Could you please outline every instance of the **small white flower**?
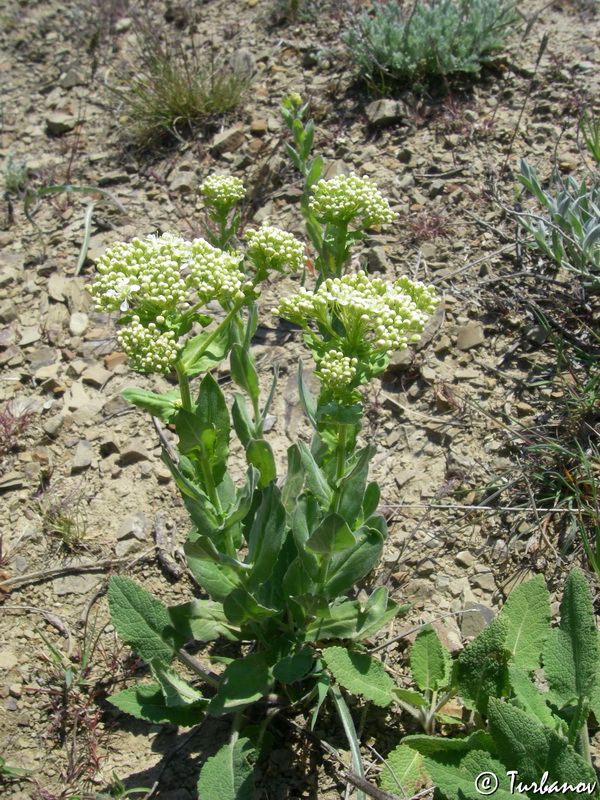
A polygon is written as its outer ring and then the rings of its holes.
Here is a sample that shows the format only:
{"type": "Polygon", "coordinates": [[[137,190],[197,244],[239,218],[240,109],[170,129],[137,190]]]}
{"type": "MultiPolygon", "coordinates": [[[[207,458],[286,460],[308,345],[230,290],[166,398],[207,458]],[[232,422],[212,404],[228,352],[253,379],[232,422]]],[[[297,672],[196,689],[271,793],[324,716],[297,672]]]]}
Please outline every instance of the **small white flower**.
{"type": "Polygon", "coordinates": [[[231,176],[215,175],[208,176],[200,187],[200,191],[206,200],[207,204],[212,205],[219,210],[226,211],[234,205],[245,196],[246,192],[242,181],[238,178],[231,176]]]}
{"type": "Polygon", "coordinates": [[[314,194],[310,201],[310,208],[321,221],[326,223],[345,224],[360,220],[360,227],[367,228],[376,225],[393,221],[398,215],[390,210],[389,203],[370,180],[352,173],[348,176],[341,175],[329,180],[321,179],[314,188],[314,194]]]}

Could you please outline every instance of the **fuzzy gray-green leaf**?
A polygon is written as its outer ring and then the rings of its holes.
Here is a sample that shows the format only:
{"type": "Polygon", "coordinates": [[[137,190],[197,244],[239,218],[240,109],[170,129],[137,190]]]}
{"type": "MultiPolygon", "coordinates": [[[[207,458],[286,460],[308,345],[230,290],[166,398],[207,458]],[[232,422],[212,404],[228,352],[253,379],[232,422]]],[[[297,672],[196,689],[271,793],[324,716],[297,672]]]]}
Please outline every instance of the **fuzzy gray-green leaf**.
{"type": "Polygon", "coordinates": [[[209,758],[202,768],[198,783],[198,800],[254,800],[255,795],[253,777],[253,770],[249,760],[254,748],[249,739],[240,737],[233,745],[228,743],[222,746],[215,756],[209,758]]]}
{"type": "Polygon", "coordinates": [[[327,647],[323,652],[323,658],[328,668],[338,682],[351,693],[364,697],[380,706],[387,706],[393,701],[395,684],[391,677],[387,674],[381,661],[368,655],[350,651],[343,647],[327,647]]]}
{"type": "Polygon", "coordinates": [[[109,604],[112,622],[120,635],[143,659],[149,662],[156,659],[166,665],[172,661],[175,651],[184,644],[184,638],[173,629],[167,607],[133,581],[123,576],[117,576],[110,579],[108,591],[109,604]]]}
{"type": "Polygon", "coordinates": [[[435,756],[425,756],[424,761],[425,767],[438,790],[449,800],[481,800],[483,792],[477,790],[479,776],[483,774],[498,776],[499,781],[498,787],[493,793],[494,800],[513,800],[518,797],[525,799],[527,795],[510,792],[510,781],[503,764],[486,751],[476,750],[463,753],[440,753],[435,756]]]}
{"type": "Polygon", "coordinates": [[[578,568],[573,568],[567,579],[560,608],[561,621],[559,628],[553,629],[547,641],[543,657],[545,676],[552,691],[567,705],[573,698],[590,697],[596,682],[599,658],[599,640],[590,593],[583,572],[578,568]]]}
{"type": "Polygon", "coordinates": [[[410,662],[412,674],[415,682],[420,689],[436,691],[440,688],[448,685],[452,667],[451,656],[442,644],[437,633],[431,626],[427,626],[418,633],[410,652],[410,662]]]}
{"type": "Polygon", "coordinates": [[[508,620],[508,633],[505,646],[512,654],[512,662],[518,667],[532,672],[540,666],[541,653],[550,630],[550,610],[549,595],[543,576],[539,575],[515,588],[508,597],[499,616],[508,620]]]}
{"type": "Polygon", "coordinates": [[[407,797],[414,795],[430,783],[427,772],[424,766],[423,757],[415,750],[404,744],[400,744],[386,756],[386,767],[381,776],[381,787],[386,791],[396,794],[403,794],[407,797]],[[403,792],[398,792],[400,787],[403,792]]]}
{"type": "Polygon", "coordinates": [[[110,702],[122,711],[135,717],[157,723],[167,723],[189,727],[196,725],[204,719],[204,710],[208,701],[200,701],[186,706],[172,707],[167,706],[160,686],[157,682],[150,684],[144,684],[128,688],[109,698],[110,702]]]}
{"type": "Polygon", "coordinates": [[[458,660],[458,687],[467,708],[476,708],[481,714],[486,714],[489,698],[505,696],[508,692],[508,673],[507,664],[510,653],[504,649],[508,631],[508,623],[505,618],[497,617],[479,634],[477,638],[465,647],[458,660]]]}

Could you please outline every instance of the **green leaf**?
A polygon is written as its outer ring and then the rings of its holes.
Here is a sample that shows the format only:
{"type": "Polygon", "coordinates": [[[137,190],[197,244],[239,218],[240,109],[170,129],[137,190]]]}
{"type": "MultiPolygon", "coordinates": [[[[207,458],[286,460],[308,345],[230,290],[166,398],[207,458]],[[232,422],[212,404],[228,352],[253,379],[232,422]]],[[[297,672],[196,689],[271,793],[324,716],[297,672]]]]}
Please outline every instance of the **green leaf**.
{"type": "Polygon", "coordinates": [[[311,719],[310,729],[314,730],[320,710],[327,696],[330,685],[330,676],[324,672],[318,676],[316,684],[317,692],[317,700],[311,719]]]}
{"type": "Polygon", "coordinates": [[[243,588],[236,588],[225,599],[223,603],[224,610],[228,620],[234,625],[240,626],[247,622],[259,622],[263,620],[277,615],[277,609],[268,608],[260,604],[253,595],[243,588]]]}
{"type": "Polygon", "coordinates": [[[518,667],[532,672],[540,666],[541,653],[550,630],[550,608],[549,595],[543,576],[539,575],[515,588],[508,597],[499,615],[508,621],[508,632],[505,646],[512,654],[511,661],[518,667]]]}
{"type": "Polygon", "coordinates": [[[124,690],[110,697],[109,701],[119,709],[137,718],[157,723],[167,723],[189,727],[196,725],[203,719],[207,701],[203,700],[193,704],[179,707],[167,707],[163,693],[158,683],[151,683],[132,687],[124,690]]]}
{"type": "Polygon", "coordinates": [[[254,437],[255,427],[250,415],[243,395],[234,392],[234,400],[231,411],[234,428],[237,435],[245,448],[254,437]]]}
{"type": "Polygon", "coordinates": [[[171,662],[175,653],[184,643],[184,639],[172,626],[167,607],[133,581],[123,576],[114,576],[109,581],[108,596],[111,619],[117,631],[125,641],[129,645],[147,662],[158,660],[167,665],[171,662]]]}
{"type": "Polygon", "coordinates": [[[375,513],[378,508],[380,500],[380,490],[377,482],[372,482],[367,485],[364,495],[362,513],[365,520],[375,513]]]}
{"type": "Polygon", "coordinates": [[[225,358],[231,346],[231,325],[225,325],[206,348],[206,341],[215,334],[211,332],[204,332],[188,340],[185,345],[180,356],[186,374],[189,378],[207,371],[221,363],[225,358]]]}
{"type": "Polygon", "coordinates": [[[302,463],[306,475],[306,479],[308,487],[321,506],[328,509],[333,499],[333,493],[325,477],[304,442],[300,440],[298,443],[302,463]]]}
{"type": "Polygon", "coordinates": [[[312,668],[314,661],[314,655],[312,649],[307,647],[303,647],[295,653],[284,657],[273,667],[273,675],[275,679],[285,684],[291,684],[302,679],[312,668]]]}
{"type": "Polygon", "coordinates": [[[510,701],[526,712],[529,716],[537,718],[540,722],[551,728],[556,728],[559,721],[553,715],[543,695],[537,689],[529,675],[527,670],[510,665],[509,668],[509,676],[511,688],[514,694],[514,698],[510,701]]]}
{"type": "Polygon", "coordinates": [[[221,603],[205,599],[195,599],[189,602],[168,608],[169,617],[174,628],[188,640],[192,639],[197,641],[206,642],[214,640],[221,637],[233,640],[238,639],[231,631],[221,603]]]}
{"type": "MultiPolygon", "coordinates": [[[[574,786],[583,781],[595,782],[596,778],[593,768],[569,745],[568,741],[521,710],[510,704],[491,697],[489,705],[489,729],[502,762],[517,772],[519,781],[525,784],[541,781],[543,775],[547,772],[547,784],[568,782],[574,786]]],[[[561,796],[574,799],[580,796],[574,792],[558,792],[561,796]]]]}
{"type": "Polygon", "coordinates": [[[260,394],[259,379],[252,357],[240,344],[236,343],[232,347],[230,355],[230,361],[231,375],[236,384],[245,390],[253,400],[257,400],[260,394]]]}
{"type": "Polygon", "coordinates": [[[191,453],[195,450],[199,450],[202,455],[210,457],[213,455],[217,436],[217,431],[215,425],[202,420],[195,414],[183,408],[179,412],[175,420],[176,430],[179,437],[179,449],[183,454],[187,455],[191,453]]]}
{"type": "Polygon", "coordinates": [[[167,423],[171,422],[181,408],[180,394],[178,390],[174,390],[161,395],[154,392],[136,388],[129,388],[120,393],[127,401],[147,411],[153,416],[160,418],[163,422],[167,423]]]}
{"type": "Polygon", "coordinates": [[[287,455],[287,473],[282,493],[282,502],[288,513],[292,513],[296,505],[304,483],[304,473],[299,450],[297,445],[293,445],[288,448],[287,455]]]}
{"type": "Polygon", "coordinates": [[[545,677],[551,689],[565,705],[575,698],[589,698],[593,690],[598,670],[599,654],[598,635],[590,593],[583,572],[578,568],[572,568],[566,582],[560,609],[561,618],[560,627],[553,629],[546,643],[543,658],[545,677]]]}
{"type": "Polygon", "coordinates": [[[442,644],[437,633],[431,626],[427,626],[418,633],[410,652],[410,661],[412,673],[415,682],[420,689],[435,691],[448,685],[451,677],[452,663],[451,656],[442,644]]]}
{"type": "Polygon", "coordinates": [[[323,168],[323,159],[321,156],[317,156],[311,163],[305,181],[305,189],[308,189],[316,183],[320,179],[323,168]]]}
{"type": "Polygon", "coordinates": [[[150,665],[153,676],[160,685],[167,707],[180,707],[198,703],[205,700],[200,692],[195,689],[186,681],[181,676],[175,669],[163,665],[157,660],[153,660],[150,665]]]}
{"type": "Polygon", "coordinates": [[[505,618],[497,617],[479,634],[477,638],[465,647],[458,660],[458,687],[467,708],[476,709],[482,714],[486,714],[489,698],[507,696],[509,689],[507,664],[510,654],[504,647],[508,633],[508,622],[505,618]]]}
{"type": "Polygon", "coordinates": [[[494,792],[489,792],[495,800],[512,800],[516,797],[526,799],[526,795],[517,793],[512,794],[510,781],[503,764],[487,752],[480,750],[475,750],[464,753],[440,753],[435,756],[428,756],[424,757],[424,763],[432,781],[441,793],[449,800],[480,800],[483,795],[489,793],[476,790],[483,774],[493,781],[493,775],[498,777],[498,787],[494,792]]]}
{"type": "Polygon", "coordinates": [[[380,706],[386,706],[393,702],[395,684],[391,677],[387,674],[381,661],[368,655],[355,652],[342,647],[335,646],[324,649],[322,656],[328,668],[338,683],[352,693],[364,697],[380,706]]]}
{"type": "Polygon", "coordinates": [[[416,691],[399,687],[395,687],[394,694],[403,702],[416,708],[429,708],[429,703],[423,695],[416,691]]]}
{"type": "Polygon", "coordinates": [[[204,556],[199,554],[199,550],[195,543],[187,541],[184,548],[190,570],[198,583],[210,596],[214,600],[223,602],[232,590],[238,587],[239,579],[233,568],[224,564],[217,564],[207,560],[204,556]]]}
{"type": "Polygon", "coordinates": [[[299,361],[298,368],[298,383],[300,403],[306,415],[314,429],[317,430],[316,414],[317,412],[317,405],[314,399],[311,395],[308,386],[305,381],[303,375],[303,368],[302,361],[299,361]]]}
{"type": "Polygon", "coordinates": [[[417,750],[424,756],[440,753],[457,752],[463,753],[473,750],[481,750],[493,753],[495,749],[492,738],[488,732],[481,730],[477,730],[468,736],[447,737],[424,735],[405,736],[402,741],[409,746],[417,750]]]}
{"type": "Polygon", "coordinates": [[[213,716],[218,716],[236,711],[242,710],[252,703],[266,695],[270,691],[273,681],[270,663],[265,652],[257,652],[233,661],[225,669],[221,677],[217,693],[208,706],[207,711],[213,716]]]}
{"type": "Polygon", "coordinates": [[[326,516],[308,539],[305,546],[311,552],[329,556],[352,547],[356,544],[356,540],[350,529],[344,519],[338,513],[333,513],[326,516]]]}
{"type": "Polygon", "coordinates": [[[323,593],[329,598],[335,598],[352,587],[358,581],[364,577],[378,560],[383,549],[384,539],[379,530],[363,526],[354,534],[357,542],[355,546],[344,550],[336,554],[332,558],[325,588],[323,593]]]}
{"type": "Polygon", "coordinates": [[[226,471],[229,449],[230,427],[230,420],[226,402],[222,391],[212,375],[208,374],[202,379],[195,411],[195,416],[203,423],[215,429],[216,435],[211,462],[212,470],[215,484],[220,484],[226,471]]]}
{"type": "Polygon", "coordinates": [[[270,444],[265,439],[250,439],[246,448],[246,455],[248,463],[254,466],[260,473],[260,479],[258,483],[258,488],[263,489],[276,479],[277,473],[274,455],[270,444]]]}
{"type": "Polygon", "coordinates": [[[238,738],[234,744],[224,744],[216,755],[208,758],[201,770],[198,783],[198,800],[254,800],[255,796],[253,776],[253,770],[250,760],[255,750],[249,738],[238,738]]]}
{"type": "Polygon", "coordinates": [[[424,766],[423,757],[415,750],[404,744],[400,744],[387,755],[385,768],[381,775],[381,788],[388,792],[408,797],[417,793],[428,785],[429,779],[424,766]]]}
{"type": "Polygon", "coordinates": [[[263,490],[262,502],[255,515],[248,537],[248,562],[253,564],[247,583],[248,589],[252,591],[258,589],[262,583],[266,581],[271,573],[281,550],[285,538],[287,514],[282,504],[280,491],[273,483],[263,490]]]}

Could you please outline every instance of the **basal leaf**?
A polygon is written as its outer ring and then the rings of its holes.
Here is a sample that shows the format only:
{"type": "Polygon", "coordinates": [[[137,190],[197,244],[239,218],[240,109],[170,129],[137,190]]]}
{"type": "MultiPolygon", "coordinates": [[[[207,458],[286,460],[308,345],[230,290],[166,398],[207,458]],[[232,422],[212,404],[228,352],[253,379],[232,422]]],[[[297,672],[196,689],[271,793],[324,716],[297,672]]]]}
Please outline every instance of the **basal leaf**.
{"type": "Polygon", "coordinates": [[[224,744],[216,755],[208,758],[201,770],[198,785],[198,800],[254,800],[255,794],[253,776],[253,770],[250,760],[255,750],[249,738],[238,738],[234,744],[224,744]]]}
{"type": "Polygon", "coordinates": [[[417,750],[423,755],[434,755],[438,753],[459,752],[465,752],[473,750],[483,750],[492,753],[496,751],[490,734],[482,730],[478,730],[467,736],[448,737],[428,735],[417,735],[405,736],[402,741],[409,746],[417,750]]]}
{"type": "Polygon", "coordinates": [[[476,708],[481,714],[486,714],[489,698],[506,696],[509,690],[507,665],[510,654],[505,648],[505,643],[508,632],[508,622],[505,618],[497,617],[470,643],[465,647],[458,660],[458,687],[467,708],[476,708]]]}
{"type": "Polygon", "coordinates": [[[424,764],[434,784],[442,795],[450,800],[480,800],[483,795],[490,794],[497,800],[512,800],[516,797],[526,800],[526,795],[511,792],[510,780],[502,763],[485,751],[479,750],[465,752],[442,752],[424,757],[424,764]],[[498,777],[498,788],[493,791],[487,791],[481,781],[483,776],[494,782],[494,776],[498,777]],[[483,790],[478,792],[478,787],[483,790]]]}
{"type": "Polygon", "coordinates": [[[210,596],[215,601],[223,602],[230,592],[239,585],[239,580],[234,570],[227,565],[214,563],[197,554],[194,542],[185,542],[184,549],[190,570],[198,583],[210,596]]]}
{"type": "Polygon", "coordinates": [[[231,375],[236,384],[245,390],[251,398],[258,399],[260,392],[258,375],[251,356],[249,352],[236,342],[233,346],[230,353],[230,361],[231,375]]]}
{"type": "Polygon", "coordinates": [[[291,684],[303,678],[309,672],[313,665],[314,661],[314,657],[312,649],[307,647],[303,647],[295,653],[287,656],[280,660],[273,668],[273,675],[275,679],[285,684],[291,684]]]}
{"type": "Polygon", "coordinates": [[[158,660],[165,664],[170,664],[176,651],[184,644],[185,640],[172,626],[167,607],[133,581],[123,576],[111,577],[108,590],[108,598],[112,621],[117,631],[125,641],[129,645],[147,662],[158,660]]]}
{"type": "Polygon", "coordinates": [[[248,463],[255,467],[260,472],[260,478],[258,484],[258,488],[263,489],[275,480],[277,476],[276,466],[273,451],[270,444],[265,439],[256,439],[252,438],[248,443],[246,449],[246,456],[248,463]]]}
{"type": "Polygon", "coordinates": [[[195,689],[173,668],[164,666],[158,660],[154,660],[149,664],[153,675],[160,687],[167,707],[177,707],[188,706],[192,704],[197,704],[203,701],[207,704],[201,693],[195,689]]]}
{"type": "Polygon", "coordinates": [[[282,503],[280,490],[273,484],[266,487],[263,491],[261,504],[257,511],[248,536],[248,562],[253,564],[247,583],[248,588],[252,591],[257,589],[269,577],[278,558],[285,538],[287,515],[282,503]]]}
{"type": "Polygon", "coordinates": [[[268,608],[260,604],[251,593],[242,587],[233,589],[223,602],[224,611],[230,623],[237,626],[241,626],[247,622],[257,622],[277,615],[278,609],[268,608]]]}
{"type": "Polygon", "coordinates": [[[395,684],[391,677],[387,674],[381,661],[368,655],[350,651],[343,647],[328,647],[323,652],[323,658],[328,668],[338,683],[352,693],[362,696],[380,706],[386,706],[393,702],[395,684]]]}
{"type": "Polygon", "coordinates": [[[442,644],[437,633],[431,626],[427,626],[418,633],[410,652],[410,661],[412,674],[415,682],[420,689],[436,691],[440,688],[449,684],[452,666],[451,656],[442,644]]]}
{"type": "Polygon", "coordinates": [[[332,491],[325,477],[304,442],[300,440],[298,444],[301,459],[306,476],[306,480],[308,487],[322,508],[329,508],[332,498],[332,491]]]}
{"type": "Polygon", "coordinates": [[[379,530],[363,526],[355,533],[356,543],[354,547],[348,548],[334,555],[331,562],[324,591],[327,597],[334,598],[351,588],[354,584],[365,576],[377,561],[383,549],[384,539],[379,530]]]}
{"type": "Polygon", "coordinates": [[[559,628],[553,629],[546,643],[543,658],[545,676],[551,689],[566,705],[574,698],[590,697],[595,683],[598,670],[599,654],[598,635],[590,593],[583,572],[578,568],[572,568],[566,582],[560,609],[561,620],[559,628]]]}
{"type": "Polygon", "coordinates": [[[270,691],[273,681],[271,666],[270,662],[265,652],[257,652],[235,660],[226,667],[221,677],[217,694],[211,701],[207,709],[211,715],[216,716],[242,710],[252,703],[264,696],[270,691]]]}
{"type": "Polygon", "coordinates": [[[240,393],[234,393],[234,400],[231,411],[234,428],[236,433],[245,448],[254,436],[255,429],[246,404],[245,398],[240,393]]]}
{"type": "Polygon", "coordinates": [[[156,683],[151,684],[144,684],[126,689],[110,697],[109,701],[122,711],[128,713],[137,718],[157,723],[167,723],[189,727],[196,725],[204,718],[204,710],[208,704],[206,700],[180,707],[167,707],[160,685],[156,683]]]}
{"type": "Polygon", "coordinates": [[[307,549],[311,552],[329,556],[341,551],[352,547],[356,544],[356,540],[344,518],[335,512],[326,516],[310,536],[305,545],[307,549]]]}
{"type": "Polygon", "coordinates": [[[385,767],[381,775],[381,786],[385,791],[406,797],[411,797],[430,784],[430,780],[424,765],[423,758],[420,753],[404,744],[400,744],[387,755],[385,767]]]}
{"type": "Polygon", "coordinates": [[[533,579],[522,584],[513,590],[507,599],[499,616],[508,620],[508,632],[505,646],[512,654],[511,661],[518,667],[532,672],[540,666],[541,653],[550,630],[550,608],[549,595],[543,576],[539,575],[533,579]]]}
{"type": "Polygon", "coordinates": [[[211,374],[207,374],[201,381],[195,412],[195,416],[205,424],[214,427],[216,436],[213,448],[211,463],[214,480],[217,485],[220,483],[226,470],[229,450],[230,426],[229,414],[224,396],[219,386],[211,374]]]}
{"type": "Polygon", "coordinates": [[[189,602],[168,608],[169,617],[174,628],[188,640],[207,642],[221,637],[234,640],[238,637],[233,633],[223,610],[222,603],[204,599],[195,599],[189,602]]]}
{"type": "Polygon", "coordinates": [[[529,675],[527,670],[513,666],[509,666],[509,676],[511,688],[514,694],[514,699],[512,702],[531,716],[536,718],[542,723],[551,728],[556,728],[557,721],[553,716],[551,711],[545,700],[544,695],[539,692],[529,675]]]}
{"type": "Polygon", "coordinates": [[[394,687],[394,693],[398,699],[414,707],[428,708],[429,704],[425,697],[417,691],[403,688],[401,687],[394,687]]]}
{"type": "Polygon", "coordinates": [[[154,392],[136,388],[128,388],[120,394],[129,402],[147,411],[153,416],[160,418],[163,422],[167,423],[171,422],[181,408],[181,403],[178,391],[168,392],[164,394],[158,394],[154,392]]]}
{"type": "MultiPolygon", "coordinates": [[[[523,711],[510,704],[491,697],[489,705],[489,729],[502,762],[517,772],[519,781],[524,784],[540,783],[545,773],[548,786],[556,781],[560,784],[566,782],[575,786],[582,781],[594,782],[596,778],[593,768],[573,748],[566,739],[523,711]]],[[[575,800],[579,795],[574,792],[558,792],[562,796],[575,800]]]]}

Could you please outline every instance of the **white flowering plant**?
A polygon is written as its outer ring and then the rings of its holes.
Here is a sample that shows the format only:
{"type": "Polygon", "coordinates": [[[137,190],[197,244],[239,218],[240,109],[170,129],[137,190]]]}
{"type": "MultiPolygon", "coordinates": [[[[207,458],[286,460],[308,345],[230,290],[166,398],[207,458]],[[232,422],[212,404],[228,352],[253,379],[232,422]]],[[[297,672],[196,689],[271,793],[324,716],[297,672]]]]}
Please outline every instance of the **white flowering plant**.
{"type": "Polygon", "coordinates": [[[315,132],[314,121],[308,117],[309,103],[303,103],[299,94],[293,93],[283,99],[280,111],[294,141],[286,143],[286,152],[304,178],[303,194],[301,200],[301,208],[305,221],[307,233],[317,254],[314,266],[320,280],[342,276],[351,258],[351,247],[354,242],[366,239],[368,229],[393,222],[399,215],[390,208],[389,202],[370,179],[352,173],[333,177],[326,181],[322,176],[324,163],[321,156],[310,158],[315,132]]]}
{"type": "MultiPolygon", "coordinates": [[[[260,283],[273,272],[298,271],[304,266],[304,245],[289,233],[269,225],[247,233],[245,253],[231,250],[228,217],[243,194],[238,184],[206,180],[202,192],[220,216],[220,246],[200,238],[189,243],[176,235],[153,236],[113,246],[100,261],[96,281],[89,288],[99,310],[120,312],[118,341],[136,370],[176,374],[179,387],[163,395],[132,388],[124,396],[173,427],[178,438],[177,453],[166,449],[162,452],[190,516],[191,526],[184,548],[188,569],[202,592],[184,604],[168,606],[125,576],[112,577],[108,592],[112,620],[117,632],[148,664],[153,681],[124,690],[110,699],[117,707],[140,718],[183,725],[196,725],[206,716],[233,716],[233,736],[202,768],[198,785],[200,798],[248,800],[253,797],[252,763],[260,756],[272,715],[287,708],[313,709],[313,724],[327,696],[337,709],[352,751],[354,772],[364,781],[358,738],[341,687],[367,672],[374,687],[366,695],[381,706],[393,702],[393,695],[380,687],[389,680],[378,660],[360,652],[360,644],[403,610],[382,584],[359,600],[354,589],[379,561],[387,534],[386,518],[378,511],[380,487],[367,476],[375,446],[358,444],[364,403],[359,388],[384,370],[392,353],[416,340],[438,301],[432,288],[404,278],[393,283],[357,275],[326,274],[343,270],[342,260],[324,266],[315,286],[281,300],[274,313],[302,327],[322,389],[312,398],[299,365],[299,394],[314,433],[310,446],[301,438],[288,448],[286,468],[280,471],[263,425],[276,392],[277,368],[265,400],[250,346],[257,324],[260,283]],[[218,640],[238,643],[242,655],[224,665],[216,649],[215,672],[186,649],[218,640]],[[235,433],[246,454],[246,477],[236,485],[230,475],[230,443],[235,433]],[[229,401],[210,371],[227,358],[236,390],[229,401]],[[221,305],[219,316],[205,314],[208,301],[221,305]],[[249,724],[249,707],[263,719],[259,726],[249,724]]],[[[350,179],[316,191],[306,207],[325,231],[337,230],[339,248],[322,253],[346,253],[357,231],[392,213],[368,186],[361,195],[350,179]],[[343,225],[330,216],[334,194],[345,209],[343,225]]]]}

